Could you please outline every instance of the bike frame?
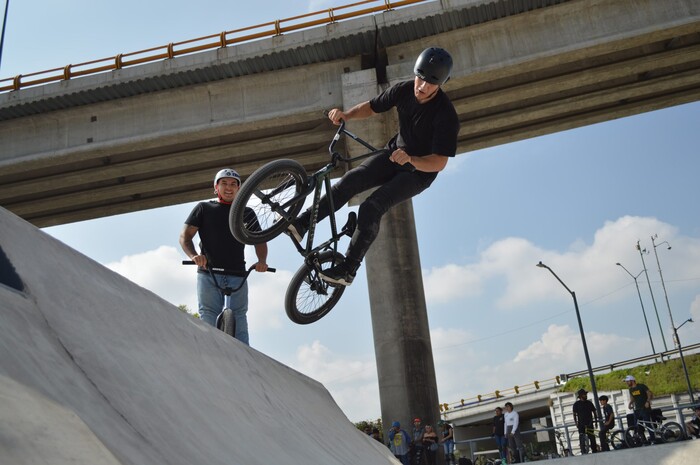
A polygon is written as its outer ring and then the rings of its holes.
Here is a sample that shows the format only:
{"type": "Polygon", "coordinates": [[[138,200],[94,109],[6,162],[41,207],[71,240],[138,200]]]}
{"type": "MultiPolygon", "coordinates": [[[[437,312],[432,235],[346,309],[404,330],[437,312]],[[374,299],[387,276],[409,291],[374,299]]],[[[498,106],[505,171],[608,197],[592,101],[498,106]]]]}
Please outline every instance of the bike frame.
{"type": "Polygon", "coordinates": [[[345,121],[341,120],[339,127],[328,148],[331,160],[328,164],[309,176],[307,189],[289,201],[287,205],[305,199],[313,190],[313,199],[311,210],[310,221],[305,245],[292,241],[300,254],[305,257],[312,256],[316,253],[327,249],[337,253],[337,246],[340,239],[346,233],[338,230],[333,199],[331,192],[331,173],[337,166],[339,162],[352,163],[379,154],[386,153],[387,149],[377,149],[345,128],[345,121]],[[317,223],[320,200],[324,190],[329,203],[329,217],[331,229],[331,238],[314,247],[315,232],[317,223]],[[354,157],[345,157],[335,150],[336,145],[342,135],[346,135],[367,148],[370,152],[354,157]]]}

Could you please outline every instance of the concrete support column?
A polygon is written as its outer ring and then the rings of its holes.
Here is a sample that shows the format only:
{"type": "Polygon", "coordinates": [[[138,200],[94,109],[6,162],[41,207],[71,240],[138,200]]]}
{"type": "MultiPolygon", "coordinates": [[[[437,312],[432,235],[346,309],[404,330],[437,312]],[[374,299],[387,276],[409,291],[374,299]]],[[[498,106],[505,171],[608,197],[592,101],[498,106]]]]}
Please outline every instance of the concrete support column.
{"type": "Polygon", "coordinates": [[[430,424],[435,428],[439,417],[439,405],[432,350],[412,204],[410,200],[393,207],[383,218],[379,235],[367,255],[365,261],[368,282],[383,424],[387,427],[397,419],[410,434],[413,418],[418,417],[422,419],[423,425],[430,424]]]}
{"type": "MultiPolygon", "coordinates": [[[[420,417],[424,424],[437,425],[439,410],[435,373],[412,204],[410,200],[392,208],[383,218],[379,234],[364,260],[368,283],[379,385],[382,419],[385,431],[397,419],[410,434],[413,418],[420,417]]],[[[377,147],[382,147],[395,133],[398,127],[397,115],[392,111],[363,120],[351,122],[351,131],[377,147]]],[[[345,109],[372,98],[382,90],[377,83],[374,70],[364,70],[343,75],[343,104],[345,109]]],[[[357,155],[366,151],[361,145],[348,141],[348,154],[357,155]]],[[[357,205],[364,196],[350,202],[357,205]]]]}

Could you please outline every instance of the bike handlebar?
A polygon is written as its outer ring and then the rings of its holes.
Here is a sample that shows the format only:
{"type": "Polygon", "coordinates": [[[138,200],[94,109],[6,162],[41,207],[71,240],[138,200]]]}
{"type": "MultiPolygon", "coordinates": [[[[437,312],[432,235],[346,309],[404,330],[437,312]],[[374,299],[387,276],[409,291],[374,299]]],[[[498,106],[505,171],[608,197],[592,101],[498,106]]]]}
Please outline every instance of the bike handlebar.
{"type": "MultiPolygon", "coordinates": [[[[367,142],[345,129],[346,121],[341,119],[338,129],[329,146],[329,152],[334,160],[335,159],[346,162],[350,162],[354,160],[383,152],[389,153],[389,151],[385,149],[377,149],[367,142]],[[371,152],[360,157],[355,158],[349,157],[344,157],[337,152],[334,151],[335,146],[339,139],[341,134],[345,134],[371,151],[371,152]]],[[[416,170],[415,166],[410,163],[406,163],[403,165],[398,165],[402,168],[410,172],[415,172],[416,170]]],[[[329,116],[329,110],[323,110],[324,116],[329,116]]]]}
{"type": "MultiPolygon", "coordinates": [[[[234,270],[229,270],[222,268],[206,266],[208,270],[221,272],[224,273],[228,273],[234,275],[238,275],[243,277],[247,277],[251,271],[255,269],[255,265],[251,265],[245,272],[234,270]]],[[[183,260],[181,265],[195,265],[195,262],[191,260],[183,260]]],[[[273,273],[276,272],[276,268],[268,267],[269,268],[265,271],[273,273]]]]}

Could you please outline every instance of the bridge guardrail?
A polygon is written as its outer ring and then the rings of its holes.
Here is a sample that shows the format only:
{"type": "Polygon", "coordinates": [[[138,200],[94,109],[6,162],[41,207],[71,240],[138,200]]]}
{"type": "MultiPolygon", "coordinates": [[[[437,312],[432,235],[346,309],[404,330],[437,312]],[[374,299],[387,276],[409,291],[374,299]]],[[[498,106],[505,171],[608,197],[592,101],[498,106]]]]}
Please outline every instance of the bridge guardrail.
{"type": "Polygon", "coordinates": [[[179,56],[217,48],[221,48],[266,37],[276,36],[286,33],[383,11],[387,11],[413,4],[425,2],[429,0],[362,0],[358,2],[295,16],[290,18],[280,19],[256,25],[164,45],[133,52],[119,54],[115,56],[40,71],[8,78],[0,79],[0,92],[16,90],[26,87],[44,84],[109,71],[121,69],[125,67],[173,58],[179,56]],[[377,3],[382,5],[368,6],[377,3]]]}

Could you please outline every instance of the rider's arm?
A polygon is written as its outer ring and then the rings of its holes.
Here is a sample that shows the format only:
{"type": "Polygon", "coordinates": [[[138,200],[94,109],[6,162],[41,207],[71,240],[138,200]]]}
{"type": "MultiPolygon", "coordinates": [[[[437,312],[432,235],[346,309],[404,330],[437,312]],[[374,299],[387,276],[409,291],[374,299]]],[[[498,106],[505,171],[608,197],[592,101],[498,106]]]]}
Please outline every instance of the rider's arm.
{"type": "Polygon", "coordinates": [[[268,267],[266,260],[268,252],[268,248],[266,243],[262,243],[254,245],[255,249],[256,255],[258,259],[257,263],[255,264],[255,268],[257,272],[263,272],[267,271],[268,267]]]}
{"type": "Polygon", "coordinates": [[[647,400],[646,404],[648,404],[649,409],[651,406],[651,400],[654,398],[653,393],[651,390],[647,389],[647,400]]]}
{"type": "Polygon", "coordinates": [[[391,153],[390,160],[401,165],[408,163],[414,166],[416,170],[424,172],[438,172],[443,170],[447,164],[449,157],[437,154],[433,154],[421,157],[414,157],[408,154],[404,149],[400,148],[391,153]]]}
{"type": "Polygon", "coordinates": [[[371,116],[375,114],[370,105],[369,101],[367,101],[356,105],[349,110],[345,111],[335,108],[328,112],[328,117],[334,124],[339,125],[341,120],[347,121],[351,119],[363,119],[371,116]]]}
{"type": "Polygon", "coordinates": [[[206,256],[198,254],[194,245],[193,240],[198,231],[197,227],[191,225],[185,224],[179,238],[179,242],[183,251],[197,266],[202,267],[206,266],[206,256]]]}

